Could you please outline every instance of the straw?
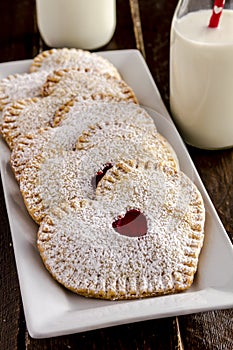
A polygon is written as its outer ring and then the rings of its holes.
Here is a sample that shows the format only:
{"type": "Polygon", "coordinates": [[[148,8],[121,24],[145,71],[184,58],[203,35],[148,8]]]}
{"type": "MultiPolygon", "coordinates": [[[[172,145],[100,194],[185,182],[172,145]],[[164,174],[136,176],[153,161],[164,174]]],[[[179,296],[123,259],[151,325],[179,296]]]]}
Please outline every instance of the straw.
{"type": "Polygon", "coordinates": [[[211,28],[217,28],[219,24],[220,18],[224,7],[225,1],[226,0],[215,0],[213,8],[212,15],[210,19],[208,27],[211,28]]]}

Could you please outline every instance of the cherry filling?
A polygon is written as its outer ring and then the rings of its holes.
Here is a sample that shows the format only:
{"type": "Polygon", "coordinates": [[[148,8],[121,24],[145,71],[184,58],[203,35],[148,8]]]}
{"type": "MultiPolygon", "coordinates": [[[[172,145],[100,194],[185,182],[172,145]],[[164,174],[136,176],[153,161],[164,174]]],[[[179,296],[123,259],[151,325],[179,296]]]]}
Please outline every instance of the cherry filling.
{"type": "Polygon", "coordinates": [[[94,190],[95,190],[100,180],[101,180],[108,170],[112,168],[114,166],[110,163],[106,163],[103,169],[98,171],[92,178],[91,183],[94,190]]]}
{"type": "Polygon", "coordinates": [[[112,223],[112,227],[120,234],[125,235],[131,237],[140,237],[146,235],[147,231],[147,221],[145,216],[139,210],[135,209],[132,209],[127,211],[124,217],[120,217],[115,221],[112,223]]]}

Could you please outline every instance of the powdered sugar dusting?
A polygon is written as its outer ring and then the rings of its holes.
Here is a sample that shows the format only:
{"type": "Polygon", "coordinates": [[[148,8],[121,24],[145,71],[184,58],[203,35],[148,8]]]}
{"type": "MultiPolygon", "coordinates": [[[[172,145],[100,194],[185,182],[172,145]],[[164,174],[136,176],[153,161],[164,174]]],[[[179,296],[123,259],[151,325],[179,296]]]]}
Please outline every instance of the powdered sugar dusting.
{"type": "Polygon", "coordinates": [[[203,242],[204,208],[200,195],[194,185],[186,178],[184,174],[162,169],[156,165],[147,166],[143,164],[136,167],[126,166],[129,171],[124,172],[120,170],[124,165],[110,170],[115,181],[110,183],[111,191],[106,185],[107,179],[100,184],[100,194],[95,201],[88,201],[80,208],[63,213],[61,217],[53,214],[47,217],[41,225],[38,236],[38,246],[45,264],[54,277],[61,283],[75,292],[89,296],[112,299],[123,299],[164,294],[187,289],[192,282],[197,265],[197,259],[203,242]],[[126,211],[129,207],[138,208],[147,217],[148,231],[144,237],[139,239],[120,235],[112,228],[112,223],[119,214],[126,211]],[[172,211],[170,204],[171,200],[176,203],[172,211]],[[189,249],[196,252],[192,255],[186,254],[189,249]],[[60,251],[59,260],[56,252],[60,251]],[[196,249],[192,248],[196,243],[196,249]]]}
{"type": "Polygon", "coordinates": [[[62,103],[66,103],[69,97],[64,96],[59,98],[54,96],[50,96],[42,98],[44,97],[23,100],[18,100],[12,103],[7,107],[3,110],[3,118],[2,133],[4,138],[12,150],[17,143],[19,138],[31,132],[35,132],[41,128],[46,128],[44,127],[50,126],[53,116],[62,103]]]}
{"type": "MultiPolygon", "coordinates": [[[[107,75],[95,75],[88,73],[78,71],[75,69],[66,71],[57,72],[60,82],[54,82],[54,76],[50,76],[50,78],[45,85],[43,89],[47,91],[46,97],[35,99],[17,100],[4,109],[3,114],[2,134],[11,149],[15,146],[19,137],[28,133],[33,132],[40,128],[48,126],[57,110],[66,111],[68,103],[72,97],[77,96],[76,100],[79,104],[83,101],[93,100],[108,101],[121,101],[137,103],[137,100],[131,88],[128,87],[126,83],[111,76],[107,75]]],[[[56,120],[59,118],[57,113],[56,120]]]]}
{"type": "Polygon", "coordinates": [[[28,73],[11,75],[5,78],[0,81],[0,111],[8,104],[15,100],[28,98],[40,96],[41,92],[41,86],[45,83],[48,72],[43,71],[30,74],[28,73]]]}
{"type": "Polygon", "coordinates": [[[88,68],[86,69],[98,70],[103,73],[107,73],[120,79],[120,75],[115,66],[106,59],[96,54],[86,51],[78,49],[73,49],[64,48],[62,49],[53,49],[46,51],[44,51],[35,57],[29,71],[34,72],[40,70],[45,70],[47,71],[56,70],[60,68],[67,68],[78,67],[82,69],[88,68]]]}
{"type": "Polygon", "coordinates": [[[51,128],[41,132],[39,135],[33,134],[20,138],[16,146],[12,151],[11,162],[14,172],[20,176],[18,169],[25,165],[35,154],[39,154],[42,152],[57,152],[61,150],[73,150],[76,146],[78,138],[86,128],[99,122],[114,120],[138,125],[141,128],[148,130],[155,130],[155,126],[153,120],[143,108],[133,103],[123,103],[118,102],[113,103],[95,102],[86,102],[84,103],[75,104],[73,109],[68,113],[60,126],[55,128],[51,128]]]}
{"type": "MultiPolygon", "coordinates": [[[[161,142],[160,136],[149,133],[145,134],[144,130],[135,127],[124,122],[122,124],[117,120],[114,122],[109,122],[107,125],[99,124],[98,128],[89,140],[83,140],[86,149],[79,151],[66,150],[60,151],[52,152],[50,147],[48,153],[45,149],[43,153],[44,157],[36,157],[26,165],[20,178],[20,188],[29,211],[37,222],[40,222],[44,215],[50,213],[55,207],[74,202],[76,205],[86,199],[95,197],[95,187],[93,181],[98,171],[104,168],[107,163],[114,164],[122,159],[154,159],[158,162],[164,162],[177,168],[178,167],[174,159],[168,150],[165,143],[161,142]],[[39,199],[40,206],[36,207],[39,199]],[[44,207],[41,211],[41,203],[44,207]]],[[[95,130],[93,125],[91,131],[95,130]]]]}
{"type": "Polygon", "coordinates": [[[42,89],[43,96],[47,96],[52,94],[58,96],[68,95],[71,97],[75,97],[77,94],[82,96],[99,94],[100,95],[108,95],[116,98],[119,100],[123,100],[136,103],[137,101],[136,97],[132,89],[122,80],[116,78],[108,74],[105,74],[101,72],[85,71],[81,71],[76,68],[71,69],[66,69],[58,71],[53,72],[53,74],[49,75],[42,89]]]}

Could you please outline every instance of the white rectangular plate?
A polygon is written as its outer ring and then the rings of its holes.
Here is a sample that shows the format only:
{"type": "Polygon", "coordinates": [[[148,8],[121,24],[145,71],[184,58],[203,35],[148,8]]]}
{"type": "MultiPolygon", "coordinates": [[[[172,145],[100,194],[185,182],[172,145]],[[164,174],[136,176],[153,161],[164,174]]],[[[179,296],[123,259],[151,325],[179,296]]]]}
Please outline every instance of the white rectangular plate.
{"type": "MultiPolygon", "coordinates": [[[[181,169],[195,182],[202,194],[205,202],[206,214],[205,241],[200,257],[198,270],[193,285],[188,291],[183,293],[132,301],[109,301],[90,299],[79,296],[67,290],[54,281],[43,265],[36,247],[36,240],[37,226],[29,216],[26,210],[17,184],[10,168],[9,161],[10,152],[4,141],[0,140],[1,146],[0,159],[1,173],[12,236],[21,292],[27,325],[30,335],[35,338],[43,338],[79,332],[121,324],[176,315],[181,315],[215,309],[220,309],[233,307],[233,248],[201,181],[183,142],[178,133],[162,101],[156,86],[145,62],[138,50],[123,50],[119,51],[100,52],[99,54],[107,58],[117,67],[125,81],[133,88],[141,105],[145,106],[154,118],[158,131],[168,139],[174,148],[178,156],[181,169]]],[[[27,72],[31,60],[0,64],[0,79],[10,74],[27,72]]]]}

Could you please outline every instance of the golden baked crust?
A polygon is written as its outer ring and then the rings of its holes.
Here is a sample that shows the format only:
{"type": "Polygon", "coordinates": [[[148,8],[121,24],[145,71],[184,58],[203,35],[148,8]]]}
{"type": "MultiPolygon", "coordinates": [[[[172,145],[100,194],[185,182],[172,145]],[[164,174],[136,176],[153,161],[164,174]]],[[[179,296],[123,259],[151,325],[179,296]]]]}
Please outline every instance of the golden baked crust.
{"type": "Polygon", "coordinates": [[[31,98],[40,96],[41,92],[41,86],[45,83],[48,73],[44,71],[31,74],[27,73],[11,75],[1,80],[0,81],[0,110],[3,110],[4,107],[10,103],[16,100],[21,99],[31,98]]]}
{"type": "Polygon", "coordinates": [[[87,96],[93,96],[93,100],[95,95],[103,96],[107,95],[114,97],[119,100],[125,100],[125,101],[137,103],[137,99],[132,89],[122,79],[118,79],[114,77],[109,74],[94,71],[87,70],[83,71],[78,68],[71,68],[55,71],[48,76],[46,81],[42,88],[42,92],[43,96],[54,95],[60,96],[67,95],[71,97],[75,97],[76,95],[87,96]]]}
{"type": "Polygon", "coordinates": [[[50,213],[54,208],[67,206],[67,203],[78,205],[87,198],[95,198],[95,190],[98,183],[99,174],[123,159],[137,157],[137,159],[145,160],[153,159],[161,164],[165,163],[178,169],[178,166],[165,141],[156,131],[150,133],[133,125],[128,124],[126,120],[120,122],[116,117],[114,122],[100,123],[92,126],[89,130],[84,132],[79,138],[78,147],[68,150],[53,152],[42,149],[43,156],[34,157],[25,167],[20,178],[20,189],[29,212],[35,221],[39,223],[45,215],[50,213]]]}
{"type": "Polygon", "coordinates": [[[57,110],[62,104],[67,102],[67,97],[47,96],[49,97],[38,97],[22,100],[18,100],[10,104],[5,108],[3,112],[2,135],[11,150],[16,146],[18,142],[21,137],[33,132],[36,133],[39,129],[49,127],[53,119],[53,116],[57,110]]]}
{"type": "Polygon", "coordinates": [[[78,49],[70,48],[72,49],[65,48],[60,49],[51,49],[43,52],[39,54],[34,58],[32,63],[30,67],[30,72],[35,72],[39,70],[45,70],[50,71],[57,70],[61,68],[69,68],[76,67],[84,70],[86,69],[97,70],[103,73],[108,73],[113,76],[120,79],[121,78],[119,73],[115,66],[106,59],[96,54],[91,52],[78,49]]]}
{"type": "Polygon", "coordinates": [[[6,107],[3,112],[2,134],[11,149],[15,146],[19,137],[26,135],[26,134],[48,126],[49,124],[57,125],[58,116],[57,109],[64,117],[64,112],[71,103],[70,98],[77,96],[75,102],[79,103],[90,100],[107,101],[120,101],[137,103],[137,100],[132,90],[122,81],[107,75],[93,75],[86,72],[81,72],[75,69],[55,72],[52,76],[49,76],[43,88],[48,92],[46,97],[35,98],[15,101],[6,107]],[[56,124],[52,123],[54,114],[56,114],[56,124]],[[55,82],[54,77],[60,77],[55,82]]]}
{"type": "MultiPolygon", "coordinates": [[[[35,57],[30,67],[30,73],[27,73],[10,75],[0,81],[0,112],[7,105],[12,102],[18,100],[37,97],[41,95],[41,87],[45,82],[47,75],[52,73],[55,70],[60,70],[64,68],[73,68],[85,72],[90,72],[93,74],[106,74],[117,79],[121,79],[120,75],[115,66],[106,59],[94,53],[77,49],[72,49],[64,48],[62,49],[53,49],[42,52],[35,57]]],[[[2,121],[0,118],[0,126],[2,121]]]]}
{"type": "MultiPolygon", "coordinates": [[[[174,150],[168,141],[159,133],[155,127],[151,127],[150,130],[141,129],[141,127],[136,127],[133,120],[122,121],[118,119],[115,121],[110,120],[91,125],[88,129],[84,130],[77,140],[76,149],[81,150],[89,150],[93,149],[94,154],[96,148],[102,151],[103,155],[106,150],[111,154],[115,151],[118,156],[118,161],[121,159],[139,159],[144,160],[149,159],[153,159],[162,164],[165,164],[178,170],[179,168],[179,162],[174,150]]],[[[90,163],[95,156],[90,152],[90,163]]],[[[104,160],[107,163],[111,162],[111,157],[107,156],[110,158],[104,160]]]]}
{"type": "Polygon", "coordinates": [[[63,111],[66,114],[63,117],[62,125],[55,128],[49,127],[44,131],[42,130],[36,133],[32,133],[21,137],[17,140],[17,143],[12,151],[11,160],[11,164],[18,181],[20,179],[20,175],[28,161],[36,155],[40,155],[42,153],[57,152],[61,150],[71,150],[75,149],[78,138],[86,128],[99,122],[104,122],[114,120],[130,121],[131,123],[137,125],[145,130],[153,130],[155,127],[153,120],[143,108],[138,105],[133,103],[115,102],[86,101],[82,103],[80,102],[72,106],[74,108],[64,108],[63,111]]]}
{"type": "MultiPolygon", "coordinates": [[[[128,161],[117,165],[108,171],[97,187],[97,200],[86,200],[81,207],[70,209],[65,212],[52,213],[45,218],[41,224],[38,234],[38,248],[45,266],[55,279],[69,289],[81,295],[106,299],[130,299],[154,296],[178,292],[185,290],[191,286],[197,268],[198,260],[204,237],[203,232],[204,228],[205,212],[202,197],[193,183],[182,173],[176,171],[172,168],[162,167],[157,163],[128,161]],[[130,232],[122,233],[116,230],[116,222],[129,211],[139,211],[144,218],[145,231],[131,236],[130,232]]],[[[130,226],[129,231],[134,229],[130,226]]]]}

